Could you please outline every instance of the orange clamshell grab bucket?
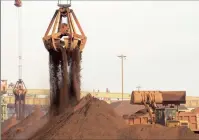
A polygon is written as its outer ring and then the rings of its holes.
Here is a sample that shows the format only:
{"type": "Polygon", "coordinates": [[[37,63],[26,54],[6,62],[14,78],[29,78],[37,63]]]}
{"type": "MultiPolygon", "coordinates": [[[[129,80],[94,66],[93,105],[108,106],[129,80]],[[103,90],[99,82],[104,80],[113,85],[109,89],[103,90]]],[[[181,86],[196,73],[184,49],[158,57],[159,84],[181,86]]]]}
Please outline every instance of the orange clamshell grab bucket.
{"type": "Polygon", "coordinates": [[[15,0],[15,4],[13,4],[17,7],[21,7],[22,5],[22,4],[21,0],[15,0]]]}

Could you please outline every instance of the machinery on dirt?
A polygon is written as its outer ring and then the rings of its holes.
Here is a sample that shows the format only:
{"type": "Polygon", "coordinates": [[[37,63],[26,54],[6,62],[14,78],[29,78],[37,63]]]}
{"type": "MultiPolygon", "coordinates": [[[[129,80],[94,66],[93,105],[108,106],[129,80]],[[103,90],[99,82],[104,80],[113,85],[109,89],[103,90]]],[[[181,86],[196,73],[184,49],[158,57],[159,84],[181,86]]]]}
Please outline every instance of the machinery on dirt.
{"type": "Polygon", "coordinates": [[[15,108],[16,118],[17,120],[21,120],[24,119],[25,115],[25,98],[27,91],[26,87],[23,81],[21,80],[23,79],[19,79],[16,83],[13,89],[13,92],[15,96],[15,108]]]}
{"type": "Polygon", "coordinates": [[[45,47],[49,53],[50,85],[50,111],[52,111],[54,115],[63,112],[64,108],[68,107],[68,106],[77,104],[80,99],[80,71],[81,55],[83,50],[86,43],[87,38],[84,33],[76,16],[74,12],[71,8],[71,0],[67,0],[65,4],[61,3],[61,0],[58,0],[58,6],[60,8],[56,10],[54,15],[51,21],[43,38],[43,40],[45,47]]]}
{"type": "Polygon", "coordinates": [[[164,126],[171,127],[184,126],[189,128],[189,124],[188,120],[178,120],[177,116],[179,112],[178,109],[179,108],[173,107],[169,107],[171,108],[165,107],[161,107],[163,108],[157,108],[155,111],[155,117],[156,121],[155,122],[164,126]]]}
{"type": "Polygon", "coordinates": [[[184,126],[189,127],[189,122],[186,120],[181,120],[177,119],[177,115],[179,111],[178,108],[180,104],[185,104],[186,102],[186,92],[184,91],[176,91],[172,92],[164,91],[133,91],[131,95],[131,99],[130,104],[135,104],[144,105],[148,111],[151,119],[151,122],[152,124],[157,123],[166,126],[170,127],[179,126],[184,126]],[[159,107],[158,104],[163,105],[162,107],[159,107]],[[155,120],[153,117],[155,114],[155,120]]]}

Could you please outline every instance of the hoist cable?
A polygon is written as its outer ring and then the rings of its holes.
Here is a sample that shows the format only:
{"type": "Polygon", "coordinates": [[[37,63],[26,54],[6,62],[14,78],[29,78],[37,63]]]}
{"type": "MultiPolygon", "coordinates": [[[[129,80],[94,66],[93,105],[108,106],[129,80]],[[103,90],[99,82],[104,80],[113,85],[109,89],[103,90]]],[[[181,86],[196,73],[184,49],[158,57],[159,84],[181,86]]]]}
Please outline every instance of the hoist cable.
{"type": "Polygon", "coordinates": [[[19,79],[22,79],[22,49],[21,36],[22,38],[21,31],[22,31],[21,28],[21,8],[17,8],[17,40],[18,44],[17,42],[18,52],[18,73],[19,79]]]}

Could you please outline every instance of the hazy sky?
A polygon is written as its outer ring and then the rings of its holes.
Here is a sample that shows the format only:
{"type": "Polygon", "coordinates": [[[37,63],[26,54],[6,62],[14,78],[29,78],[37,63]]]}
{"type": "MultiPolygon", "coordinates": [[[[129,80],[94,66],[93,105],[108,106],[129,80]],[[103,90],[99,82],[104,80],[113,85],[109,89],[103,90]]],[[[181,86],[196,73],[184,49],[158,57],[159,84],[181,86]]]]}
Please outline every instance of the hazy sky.
{"type": "MultiPolygon", "coordinates": [[[[88,39],[83,55],[82,72],[82,89],[87,90],[98,89],[102,91],[108,88],[112,91],[121,92],[121,60],[116,56],[122,53],[128,57],[124,62],[124,91],[129,93],[139,85],[145,90],[186,90],[188,95],[199,95],[199,89],[197,84],[199,83],[199,68],[198,64],[199,56],[199,2],[193,1],[174,1],[176,2],[167,1],[153,2],[155,1],[109,2],[84,2],[72,2],[72,7],[77,16],[88,39]]],[[[22,26],[21,32],[22,36],[23,58],[23,79],[26,84],[27,88],[49,88],[48,54],[42,42],[42,38],[53,15],[57,7],[55,2],[31,1],[33,2],[23,2],[23,7],[21,8],[22,26]]],[[[13,1],[8,2],[5,1],[1,3],[1,71],[2,79],[6,79],[10,82],[15,82],[18,78],[18,59],[17,36],[17,11],[13,1]]]]}

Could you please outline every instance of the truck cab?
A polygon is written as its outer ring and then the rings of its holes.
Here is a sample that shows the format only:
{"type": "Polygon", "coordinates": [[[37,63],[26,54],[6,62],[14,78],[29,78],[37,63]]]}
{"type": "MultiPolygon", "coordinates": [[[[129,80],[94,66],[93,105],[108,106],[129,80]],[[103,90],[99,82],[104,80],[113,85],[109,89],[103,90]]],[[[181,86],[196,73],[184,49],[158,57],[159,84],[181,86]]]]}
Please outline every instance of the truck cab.
{"type": "Polygon", "coordinates": [[[187,121],[182,120],[178,120],[177,117],[178,112],[177,108],[157,108],[155,111],[155,122],[164,126],[171,127],[175,127],[182,126],[190,128],[189,127],[189,122],[187,121]]]}

